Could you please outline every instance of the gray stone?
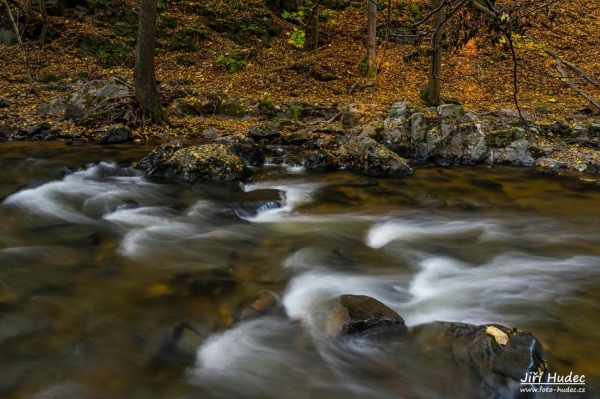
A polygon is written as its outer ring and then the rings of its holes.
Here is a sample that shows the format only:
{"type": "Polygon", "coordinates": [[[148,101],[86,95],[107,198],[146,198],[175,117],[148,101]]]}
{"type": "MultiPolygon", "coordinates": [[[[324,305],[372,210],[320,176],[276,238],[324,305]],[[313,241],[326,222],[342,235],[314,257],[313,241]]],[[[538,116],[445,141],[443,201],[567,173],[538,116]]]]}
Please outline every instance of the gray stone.
{"type": "Polygon", "coordinates": [[[65,109],[63,115],[64,119],[68,120],[79,121],[83,118],[85,114],[83,110],[75,105],[71,104],[68,104],[65,109]]]}
{"type": "Polygon", "coordinates": [[[0,141],[9,141],[14,133],[14,131],[8,125],[0,124],[0,141]]]}
{"type": "Polygon", "coordinates": [[[10,46],[15,45],[18,43],[18,39],[16,35],[12,31],[8,30],[0,30],[0,42],[10,46]]]}
{"type": "Polygon", "coordinates": [[[202,138],[212,140],[218,139],[216,138],[220,137],[220,136],[218,132],[215,128],[210,127],[205,130],[204,131],[202,134],[202,138]]]}
{"type": "Polygon", "coordinates": [[[129,87],[111,78],[102,88],[100,88],[96,94],[97,101],[110,100],[122,98],[130,96],[130,91],[129,87]]]}
{"type": "Polygon", "coordinates": [[[114,126],[109,128],[107,132],[99,139],[99,144],[112,144],[128,142],[133,140],[133,132],[128,127],[124,126],[114,126]]]}
{"type": "Polygon", "coordinates": [[[525,139],[519,139],[512,142],[507,146],[503,148],[494,148],[490,149],[490,158],[493,163],[504,163],[529,166],[534,165],[534,159],[529,150],[530,142],[525,139]]]}
{"type": "Polygon", "coordinates": [[[393,104],[389,117],[385,119],[383,123],[382,142],[385,146],[385,147],[402,156],[410,157],[414,157],[414,146],[411,139],[410,122],[410,117],[407,104],[403,102],[398,102],[393,104]]]}
{"type": "Polygon", "coordinates": [[[391,176],[401,176],[413,174],[413,172],[404,159],[397,154],[389,150],[369,137],[359,137],[349,139],[348,143],[339,148],[335,155],[339,160],[341,165],[349,170],[361,172],[372,175],[391,176]]]}
{"type": "Polygon", "coordinates": [[[363,123],[366,118],[365,112],[355,105],[351,105],[343,109],[342,116],[342,120],[341,120],[343,128],[350,128],[355,127],[363,123]]]}
{"type": "Polygon", "coordinates": [[[40,124],[32,126],[28,129],[27,135],[30,136],[34,136],[40,134],[44,134],[49,132],[51,128],[50,124],[46,122],[40,124]]]}
{"type": "Polygon", "coordinates": [[[280,133],[278,129],[274,127],[270,126],[258,126],[257,125],[249,127],[249,137],[256,141],[264,140],[269,141],[273,140],[280,137],[280,133]]]}

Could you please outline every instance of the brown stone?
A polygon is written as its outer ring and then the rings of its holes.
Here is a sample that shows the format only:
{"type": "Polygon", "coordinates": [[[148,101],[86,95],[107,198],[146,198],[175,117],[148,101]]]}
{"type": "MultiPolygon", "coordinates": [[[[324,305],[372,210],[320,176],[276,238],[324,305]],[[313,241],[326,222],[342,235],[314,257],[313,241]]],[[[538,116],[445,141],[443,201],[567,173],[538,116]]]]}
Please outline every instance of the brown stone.
{"type": "Polygon", "coordinates": [[[342,295],[334,304],[327,321],[326,329],[329,336],[336,336],[346,334],[353,334],[384,326],[405,326],[404,321],[400,315],[393,310],[377,300],[368,296],[360,295],[342,295]]]}

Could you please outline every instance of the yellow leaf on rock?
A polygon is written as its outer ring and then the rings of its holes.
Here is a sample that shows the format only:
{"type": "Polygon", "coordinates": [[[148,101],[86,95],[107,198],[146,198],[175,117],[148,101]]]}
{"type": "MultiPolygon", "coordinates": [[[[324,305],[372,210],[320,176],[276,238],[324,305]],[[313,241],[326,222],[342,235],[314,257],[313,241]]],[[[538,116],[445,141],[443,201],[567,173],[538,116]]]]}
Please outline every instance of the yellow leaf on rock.
{"type": "Polygon", "coordinates": [[[486,334],[494,337],[497,343],[501,345],[506,345],[508,342],[508,335],[506,334],[496,327],[492,326],[488,326],[486,329],[486,334]]]}

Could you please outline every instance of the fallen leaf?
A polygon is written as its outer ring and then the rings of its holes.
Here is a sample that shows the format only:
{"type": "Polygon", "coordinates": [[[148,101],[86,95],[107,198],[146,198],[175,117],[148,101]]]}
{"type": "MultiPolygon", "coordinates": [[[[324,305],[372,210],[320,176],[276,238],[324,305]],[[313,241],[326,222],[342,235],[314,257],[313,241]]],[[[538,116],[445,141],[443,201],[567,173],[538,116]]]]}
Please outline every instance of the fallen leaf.
{"type": "Polygon", "coordinates": [[[508,335],[506,334],[496,327],[492,326],[488,326],[486,329],[486,334],[494,337],[497,343],[501,345],[506,345],[508,342],[508,335]]]}

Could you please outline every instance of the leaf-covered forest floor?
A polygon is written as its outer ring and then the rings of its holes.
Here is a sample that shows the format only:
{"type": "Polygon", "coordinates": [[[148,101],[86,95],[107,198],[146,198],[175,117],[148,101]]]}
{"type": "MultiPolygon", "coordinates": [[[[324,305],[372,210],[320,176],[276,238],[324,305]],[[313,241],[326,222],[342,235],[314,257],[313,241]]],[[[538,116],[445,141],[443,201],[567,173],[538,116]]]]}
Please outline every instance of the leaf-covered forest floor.
{"type": "MultiPolygon", "coordinates": [[[[296,48],[289,41],[298,25],[270,12],[261,0],[200,2],[188,1],[163,1],[164,8],[159,13],[159,32],[156,62],[159,90],[166,105],[176,97],[199,94],[208,89],[246,101],[334,103],[344,106],[354,101],[385,109],[394,101],[405,100],[424,106],[419,94],[426,84],[429,59],[425,54],[429,46],[427,40],[417,45],[408,40],[385,35],[388,10],[380,12],[379,72],[375,80],[364,79],[360,66],[365,55],[366,13],[358,4],[329,12],[321,20],[319,49],[296,48]]],[[[132,81],[135,51],[121,53],[108,51],[85,56],[78,46],[82,37],[99,37],[116,47],[126,42],[132,49],[135,38],[135,24],[102,22],[102,18],[89,15],[80,20],[69,9],[63,17],[49,17],[53,40],[41,46],[33,40],[25,41],[26,53],[36,90],[31,92],[18,48],[0,45],[0,94],[12,104],[9,108],[0,109],[0,119],[25,127],[47,117],[38,112],[39,105],[64,94],[60,85],[82,80],[103,79],[119,76],[132,81]]],[[[509,51],[500,44],[493,46],[483,33],[461,49],[445,52],[443,69],[443,99],[457,102],[479,114],[503,108],[513,108],[513,65],[509,51]]],[[[600,2],[578,0],[562,1],[537,11],[529,32],[566,60],[574,64],[597,82],[600,78],[600,2]]],[[[575,111],[591,104],[565,85],[556,69],[555,60],[527,38],[516,36],[515,41],[517,56],[523,67],[519,69],[518,99],[523,110],[542,123],[567,119],[575,111]]],[[[171,118],[172,126],[158,129],[172,131],[176,135],[193,125],[220,126],[232,132],[246,132],[248,122],[205,118],[171,118]]],[[[411,5],[417,5],[422,14],[426,14],[428,1],[393,1],[390,15],[393,26],[408,25],[417,20],[411,5]]],[[[579,76],[572,80],[596,99],[600,99],[600,89],[579,76]]],[[[121,3],[133,12],[136,8],[134,0],[125,0],[121,3]]],[[[61,130],[80,129],[64,120],[61,130]]],[[[157,129],[145,129],[144,135],[156,134],[157,129]]],[[[504,0],[502,4],[513,4],[516,0],[504,0]]]]}

